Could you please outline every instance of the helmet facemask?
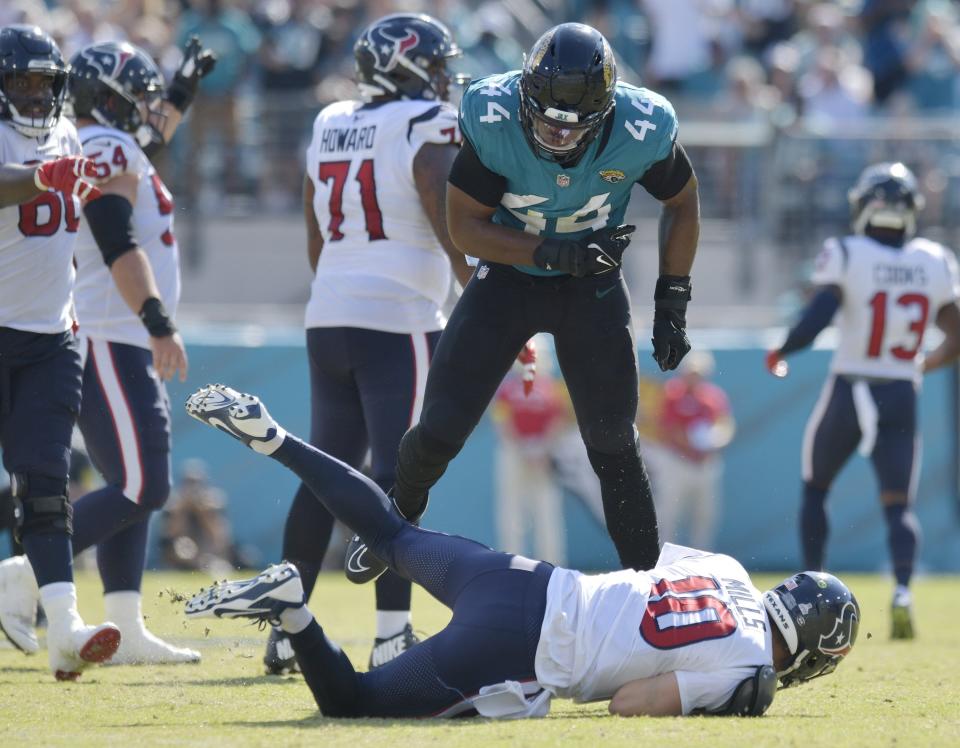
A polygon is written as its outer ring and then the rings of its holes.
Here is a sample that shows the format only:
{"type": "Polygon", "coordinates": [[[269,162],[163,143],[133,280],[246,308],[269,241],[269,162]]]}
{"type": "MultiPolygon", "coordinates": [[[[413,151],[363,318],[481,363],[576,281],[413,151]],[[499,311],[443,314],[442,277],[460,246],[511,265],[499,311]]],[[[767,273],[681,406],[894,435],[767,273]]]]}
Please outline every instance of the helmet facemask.
{"type": "Polygon", "coordinates": [[[29,137],[41,137],[51,132],[56,125],[62,110],[66,91],[67,72],[52,66],[47,68],[9,71],[0,78],[0,97],[8,113],[7,119],[18,132],[29,137]]]}

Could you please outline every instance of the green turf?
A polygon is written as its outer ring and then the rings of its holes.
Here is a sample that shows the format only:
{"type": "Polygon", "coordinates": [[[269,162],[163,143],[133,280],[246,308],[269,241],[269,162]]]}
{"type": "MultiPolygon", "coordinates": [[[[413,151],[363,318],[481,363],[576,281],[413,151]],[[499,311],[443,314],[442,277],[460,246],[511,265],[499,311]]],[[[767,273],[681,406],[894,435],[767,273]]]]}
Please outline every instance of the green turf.
{"type": "MultiPolygon", "coordinates": [[[[872,576],[846,577],[861,602],[863,618],[857,647],[833,676],[779,694],[767,716],[758,720],[706,718],[626,719],[608,717],[604,705],[577,706],[558,700],[547,720],[496,722],[482,720],[440,721],[325,720],[317,714],[310,694],[299,677],[269,677],[261,674],[263,634],[242,622],[186,622],[167,590],[190,593],[206,581],[197,575],[149,574],[145,584],[145,612],[152,630],[204,651],[202,664],[164,667],[103,667],[86,672],[79,683],[55,683],[47,671],[45,651],[29,659],[7,647],[0,648],[0,745],[7,746],[257,746],[310,745],[391,748],[408,745],[467,746],[686,746],[757,748],[764,746],[960,746],[960,686],[955,672],[960,661],[960,636],[955,599],[960,579],[943,577],[922,579],[915,585],[919,638],[913,642],[888,641],[890,581],[872,576]]],[[[372,588],[354,588],[337,575],[322,576],[312,606],[330,635],[342,643],[355,662],[366,663],[373,632],[372,588]]],[[[436,631],[446,620],[446,611],[420,591],[415,597],[415,626],[427,632],[436,631]]],[[[89,622],[102,617],[98,581],[89,572],[79,576],[81,609],[89,622]]],[[[758,586],[780,580],[772,577],[759,577],[758,586]]]]}

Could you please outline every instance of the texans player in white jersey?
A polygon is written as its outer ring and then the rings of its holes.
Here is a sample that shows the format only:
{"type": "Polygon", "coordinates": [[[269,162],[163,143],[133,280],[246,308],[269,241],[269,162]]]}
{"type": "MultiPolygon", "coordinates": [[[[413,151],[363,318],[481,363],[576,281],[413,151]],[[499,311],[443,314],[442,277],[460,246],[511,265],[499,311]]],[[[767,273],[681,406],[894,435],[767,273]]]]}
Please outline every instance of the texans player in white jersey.
{"type": "MultiPolygon", "coordinates": [[[[445,183],[460,142],[456,110],[446,103],[451,80],[446,62],[460,53],[446,27],[427,15],[397,14],[378,19],[362,32],[354,48],[357,79],[362,99],[332,103],[317,115],[307,153],[303,208],[308,238],[308,260],[315,274],[304,318],[311,387],[311,444],[359,469],[369,453],[372,479],[386,491],[393,484],[397,447],[403,435],[419,418],[428,365],[446,319],[441,310],[450,288],[451,270],[463,286],[473,273],[448,236],[445,219],[445,183]]],[[[331,537],[334,518],[302,484],[293,501],[284,530],[283,557],[297,565],[308,597],[312,591],[331,537]]],[[[382,665],[416,642],[410,619],[410,582],[391,573],[376,584],[377,627],[369,666],[382,665]]],[[[278,673],[295,666],[287,637],[273,630],[264,661],[268,672],[278,673]]]]}
{"type": "Polygon", "coordinates": [[[924,203],[913,174],[901,163],[882,163],[867,167],[849,194],[854,234],[828,240],[817,259],[812,279],[818,290],[780,348],[767,354],[767,368],[780,377],[788,372],[784,357],[811,344],[819,332],[835,319],[840,334],[827,380],[806,427],[802,450],[803,500],[800,516],[801,539],[807,568],[823,568],[828,528],[825,504],[832,481],[855,450],[871,459],[879,484],[896,584],[892,606],[892,639],[908,639],[914,636],[909,586],[918,549],[920,530],[912,508],[920,467],[920,440],[917,424],[917,398],[923,374],[953,362],[960,353],[960,285],[954,253],[939,244],[915,235],[917,213],[924,203]],[[931,321],[946,334],[941,345],[925,355],[923,348],[924,335],[931,321]]]}
{"type": "Polygon", "coordinates": [[[52,38],[36,26],[10,26],[0,29],[0,443],[4,466],[12,478],[17,529],[26,554],[0,562],[0,628],[14,646],[31,655],[39,648],[33,626],[39,595],[48,619],[47,643],[50,667],[57,679],[76,679],[84,668],[111,658],[120,643],[120,630],[111,623],[86,627],[78,612],[72,567],[72,511],[67,496],[71,435],[80,405],[82,369],[75,336],[71,294],[74,280],[73,257],[82,201],[95,199],[100,193],[90,180],[96,177],[95,167],[83,158],[75,127],[61,115],[66,93],[68,68],[52,38]]]}
{"type": "Polygon", "coordinates": [[[193,597],[186,605],[187,616],[241,617],[272,621],[288,633],[304,676],[323,715],[343,717],[410,717],[478,714],[494,717],[544,716],[553,695],[582,702],[610,699],[609,710],[618,715],[762,714],[772,701],[778,679],[786,687],[832,672],[856,642],[860,615],[856,599],[838,578],[818,572],[804,572],[761,594],[739,562],[730,557],[666,544],[655,567],[648,571],[626,570],[593,576],[493,550],[468,539],[420,529],[403,519],[392,501],[373,482],[349,466],[297,439],[272,419],[259,399],[220,385],[208,385],[187,398],[187,413],[292,469],[335,516],[353,529],[394,571],[419,584],[453,611],[447,627],[378,669],[358,674],[344,653],[328,639],[308,609],[297,569],[290,563],[273,566],[249,581],[217,584],[193,597]]]}
{"type": "Polygon", "coordinates": [[[80,49],[71,60],[70,95],[85,155],[96,163],[104,196],[85,210],[85,220],[78,237],[76,303],[85,362],[82,410],[78,421],[89,453],[107,485],[80,498],[74,505],[74,553],[96,544],[106,613],[120,627],[123,639],[113,663],[170,663],[199,661],[200,653],[162,641],[146,629],[141,611],[141,585],[151,513],[161,509],[169,496],[171,438],[168,400],[163,382],[179,373],[181,382],[187,375],[187,356],[173,320],[180,294],[179,250],[174,233],[174,200],[146,155],[170,141],[194,96],[200,79],[211,70],[216,59],[194,38],[187,43],[180,66],[169,87],[148,53],[127,43],[99,43],[80,49]]]}

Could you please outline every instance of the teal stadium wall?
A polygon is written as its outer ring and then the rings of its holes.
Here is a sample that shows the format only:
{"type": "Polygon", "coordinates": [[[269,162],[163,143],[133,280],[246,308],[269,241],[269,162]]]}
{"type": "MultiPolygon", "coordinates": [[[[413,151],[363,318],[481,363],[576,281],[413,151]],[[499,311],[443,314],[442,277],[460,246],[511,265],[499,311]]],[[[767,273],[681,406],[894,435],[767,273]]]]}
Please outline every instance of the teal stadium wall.
{"type": "MultiPolygon", "coordinates": [[[[792,357],[790,377],[777,381],[764,370],[761,346],[714,350],[717,361],[716,380],[729,394],[738,424],[737,436],[725,454],[724,500],[715,550],[734,554],[750,569],[781,570],[800,566],[797,517],[800,494],[800,448],[804,425],[822,385],[830,352],[816,349],[792,357]]],[[[191,368],[188,384],[173,383],[169,389],[173,404],[174,470],[189,456],[207,460],[213,481],[228,494],[228,509],[237,542],[260,548],[266,561],[279,560],[283,523],[297,485],[296,479],[278,464],[248,452],[236,442],[213,433],[186,416],[181,404],[190,390],[213,380],[261,395],[273,414],[294,432],[307,435],[309,422],[308,386],[302,332],[292,331],[225,342],[224,332],[189,333],[191,368]]],[[[922,397],[923,465],[918,497],[918,511],[924,534],[921,568],[932,572],[960,571],[960,516],[955,489],[957,458],[954,380],[950,372],[937,372],[926,379],[922,397]]],[[[434,491],[424,523],[431,528],[466,535],[491,545],[495,543],[492,466],[495,433],[488,419],[484,420],[434,491]]],[[[876,495],[875,481],[866,460],[857,456],[844,470],[830,497],[829,566],[839,570],[879,571],[888,568],[884,526],[876,495]]],[[[583,569],[614,569],[617,557],[605,532],[579,502],[569,496],[564,500],[568,532],[568,564],[583,569]]],[[[643,374],[661,378],[646,350],[639,351],[643,374]]]]}

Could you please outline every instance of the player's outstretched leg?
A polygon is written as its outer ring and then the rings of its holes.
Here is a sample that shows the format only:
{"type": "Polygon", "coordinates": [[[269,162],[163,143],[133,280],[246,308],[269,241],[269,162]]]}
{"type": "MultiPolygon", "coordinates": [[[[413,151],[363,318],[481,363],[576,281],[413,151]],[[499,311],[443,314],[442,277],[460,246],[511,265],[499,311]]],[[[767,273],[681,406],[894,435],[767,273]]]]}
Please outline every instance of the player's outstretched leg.
{"type": "Polygon", "coordinates": [[[185,406],[189,415],[234,437],[259,453],[273,457],[296,472],[334,516],[363,537],[371,548],[381,547],[407,524],[394,509],[385,495],[371,480],[349,466],[291,436],[271,417],[266,408],[257,397],[237,391],[223,385],[213,384],[202,388],[188,398],[185,406]]]}
{"type": "Polygon", "coordinates": [[[222,618],[244,618],[267,622],[289,634],[298,663],[323,713],[328,716],[350,716],[358,700],[359,676],[345,654],[325,636],[306,606],[306,601],[298,570],[289,562],[269,567],[252,579],[217,583],[194,596],[186,604],[187,618],[215,617],[222,618]]]}

